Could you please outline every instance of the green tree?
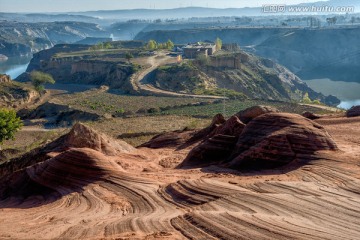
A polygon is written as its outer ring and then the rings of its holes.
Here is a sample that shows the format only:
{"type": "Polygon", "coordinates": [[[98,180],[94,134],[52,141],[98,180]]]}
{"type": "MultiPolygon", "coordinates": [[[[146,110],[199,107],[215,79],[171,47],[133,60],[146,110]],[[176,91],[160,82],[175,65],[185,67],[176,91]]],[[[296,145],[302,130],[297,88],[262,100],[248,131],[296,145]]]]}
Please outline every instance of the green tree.
{"type": "Polygon", "coordinates": [[[302,102],[306,104],[311,104],[312,102],[312,101],[309,96],[307,92],[306,92],[303,97],[303,98],[302,102]]]}
{"type": "Polygon", "coordinates": [[[130,60],[134,57],[132,54],[133,53],[128,52],[125,54],[125,57],[130,64],[130,60]]]}
{"type": "Polygon", "coordinates": [[[99,49],[104,49],[104,44],[101,42],[96,45],[97,46],[97,50],[98,49],[101,50],[99,49]]]}
{"type": "Polygon", "coordinates": [[[14,136],[17,131],[23,126],[23,124],[19,117],[16,116],[16,112],[14,110],[4,109],[0,109],[0,150],[1,148],[1,144],[6,140],[14,139],[14,136]]]}
{"type": "Polygon", "coordinates": [[[38,71],[32,71],[30,74],[30,78],[32,82],[32,84],[35,88],[36,91],[41,95],[45,88],[44,89],[44,84],[50,83],[48,84],[54,84],[55,82],[55,81],[51,75],[49,74],[38,71]]]}
{"type": "Polygon", "coordinates": [[[210,61],[208,57],[204,54],[200,54],[198,55],[197,55],[196,59],[199,64],[199,65],[204,66],[205,66],[209,65],[210,61]]]}
{"type": "Polygon", "coordinates": [[[147,43],[147,48],[150,50],[155,50],[157,48],[157,44],[155,40],[149,40],[148,45],[147,43]]]}
{"type": "Polygon", "coordinates": [[[217,38],[215,42],[217,52],[218,51],[222,49],[222,40],[219,38],[217,38]]]}
{"type": "Polygon", "coordinates": [[[313,100],[312,103],[317,105],[321,105],[321,104],[320,100],[316,99],[317,100],[313,100]]]}
{"type": "Polygon", "coordinates": [[[112,44],[110,42],[106,42],[104,45],[105,50],[106,49],[110,49],[113,48],[112,44]]]}
{"type": "Polygon", "coordinates": [[[165,47],[163,46],[166,46],[162,43],[158,43],[157,46],[158,49],[164,49],[165,47]]]}
{"type": "Polygon", "coordinates": [[[166,48],[170,50],[174,48],[174,43],[169,39],[166,43],[166,48]]]}

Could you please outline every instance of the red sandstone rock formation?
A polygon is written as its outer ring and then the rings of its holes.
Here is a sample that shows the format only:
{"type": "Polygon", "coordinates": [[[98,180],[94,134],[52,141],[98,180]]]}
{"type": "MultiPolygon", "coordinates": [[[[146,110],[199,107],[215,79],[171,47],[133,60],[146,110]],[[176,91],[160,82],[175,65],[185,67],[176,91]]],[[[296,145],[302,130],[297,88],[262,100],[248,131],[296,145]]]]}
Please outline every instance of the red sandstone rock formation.
{"type": "Polygon", "coordinates": [[[360,106],[354,106],[348,110],[346,114],[347,117],[355,117],[360,116],[360,106]]]}
{"type": "Polygon", "coordinates": [[[245,128],[238,141],[229,162],[226,166],[233,168],[240,169],[244,167],[256,168],[257,169],[281,166],[291,162],[296,159],[306,159],[315,155],[316,151],[323,150],[337,150],[337,146],[330,136],[322,126],[297,114],[281,113],[269,113],[260,116],[251,121],[245,128]]]}
{"type": "Polygon", "coordinates": [[[192,166],[194,165],[203,166],[222,161],[227,159],[233,150],[238,138],[242,132],[245,126],[239,119],[237,116],[233,116],[222,124],[217,126],[211,133],[204,137],[204,141],[200,144],[192,149],[186,158],[180,166],[192,166]]]}
{"type": "Polygon", "coordinates": [[[186,158],[180,165],[181,167],[205,166],[213,164],[223,164],[223,166],[237,169],[250,168],[260,169],[278,167],[289,163],[297,159],[305,160],[311,158],[316,158],[316,151],[323,150],[337,150],[337,146],[330,136],[322,126],[308,119],[296,114],[280,113],[270,113],[260,114],[261,112],[270,111],[274,111],[266,107],[257,107],[243,111],[242,115],[245,119],[249,119],[254,115],[261,114],[252,120],[246,125],[239,120],[238,115],[233,116],[223,124],[216,127],[210,134],[203,138],[202,142],[191,150],[186,158]]]}
{"type": "Polygon", "coordinates": [[[240,119],[236,116],[231,116],[227,121],[215,128],[215,129],[211,134],[210,132],[210,136],[214,136],[219,134],[223,135],[227,135],[234,136],[237,138],[242,132],[246,125],[240,121],[240,119]]]}
{"type": "Polygon", "coordinates": [[[259,105],[260,106],[254,106],[246,109],[237,113],[236,116],[238,116],[241,121],[246,124],[250,122],[253,119],[263,114],[267,113],[276,112],[280,112],[275,108],[267,106],[263,106],[259,105]]]}
{"type": "Polygon", "coordinates": [[[177,131],[166,133],[160,134],[154,137],[148,142],[141,145],[140,147],[157,148],[171,147],[175,147],[184,148],[191,145],[203,140],[210,134],[216,130],[221,125],[226,122],[225,118],[220,114],[214,115],[214,117],[210,126],[199,131],[197,130],[189,130],[177,131]]]}
{"type": "Polygon", "coordinates": [[[322,117],[318,115],[311,112],[305,111],[307,112],[302,113],[302,116],[309,119],[313,120],[321,118],[322,117]]]}
{"type": "Polygon", "coordinates": [[[78,122],[66,136],[64,140],[64,146],[74,148],[82,148],[86,147],[103,153],[107,155],[113,156],[121,152],[129,152],[135,150],[132,146],[123,141],[111,139],[103,134],[101,134],[87,126],[78,122]]]}

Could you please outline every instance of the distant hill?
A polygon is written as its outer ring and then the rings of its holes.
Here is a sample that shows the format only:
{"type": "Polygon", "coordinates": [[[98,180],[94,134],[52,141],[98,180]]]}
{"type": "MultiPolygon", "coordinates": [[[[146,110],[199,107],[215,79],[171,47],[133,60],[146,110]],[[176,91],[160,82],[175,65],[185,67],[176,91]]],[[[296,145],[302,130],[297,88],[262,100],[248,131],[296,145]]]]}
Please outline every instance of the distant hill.
{"type": "Polygon", "coordinates": [[[214,8],[192,7],[187,7],[185,8],[163,9],[145,9],[123,10],[108,10],[98,11],[80,12],[76,13],[87,16],[96,16],[105,18],[128,19],[133,19],[137,18],[144,19],[171,18],[169,19],[178,18],[205,17],[228,16],[239,16],[243,15],[248,16],[261,14],[261,8],[232,8],[222,9],[214,8]]]}
{"type": "Polygon", "coordinates": [[[299,28],[240,28],[192,29],[161,31],[161,30],[139,33],[134,39],[146,41],[153,39],[160,42],[170,39],[175,43],[180,44],[208,40],[214,41],[217,37],[221,37],[224,43],[237,43],[243,48],[260,56],[272,59],[285,66],[303,79],[330,78],[335,80],[359,82],[360,76],[360,46],[358,43],[358,36],[360,36],[360,27],[356,26],[352,27],[323,28],[319,29],[299,28]]]}
{"type": "Polygon", "coordinates": [[[6,13],[0,12],[0,20],[14,21],[21,22],[45,22],[66,21],[74,21],[92,23],[97,23],[99,19],[94,17],[81,15],[67,14],[65,13],[61,14],[39,13],[31,13],[27,14],[21,13],[6,13]]]}
{"type": "Polygon", "coordinates": [[[110,35],[93,23],[74,22],[30,23],[25,23],[4,21],[0,21],[0,54],[10,57],[29,55],[40,50],[49,48],[60,43],[73,43],[89,36],[96,37],[107,37],[110,35]]]}
{"type": "MultiPolygon", "coordinates": [[[[42,22],[65,21],[76,21],[103,24],[110,24],[116,21],[122,21],[132,19],[181,19],[186,18],[219,17],[244,16],[275,15],[272,13],[263,12],[262,6],[259,7],[227,8],[190,7],[167,9],[130,9],[108,10],[103,10],[79,12],[57,13],[58,14],[46,13],[33,13],[29,14],[25,13],[4,13],[0,12],[0,20],[27,22],[42,22]]],[[[330,0],[328,1],[317,1],[287,6],[332,6],[336,7],[343,6],[355,6],[355,12],[360,12],[360,1],[356,0],[330,0]]],[[[285,11],[280,13],[280,15],[307,14],[306,12],[294,13],[285,11]]],[[[321,14],[334,14],[332,13],[322,12],[321,14]]]]}
{"type": "Polygon", "coordinates": [[[110,38],[102,38],[90,37],[86,37],[86,38],[79,41],[75,42],[75,44],[82,44],[89,45],[93,45],[104,42],[110,42],[113,40],[110,38]]]}
{"type": "MultiPolygon", "coordinates": [[[[218,8],[193,7],[184,7],[186,8],[163,9],[143,9],[121,10],[105,10],[97,11],[77,12],[76,14],[80,15],[96,17],[107,18],[111,18],[120,20],[125,19],[133,19],[137,18],[142,19],[156,19],[160,18],[165,19],[184,18],[199,17],[197,18],[205,17],[236,16],[253,16],[270,14],[271,15],[275,15],[272,13],[264,13],[262,7],[227,8],[226,9],[218,8]]],[[[331,0],[329,1],[317,1],[309,3],[305,3],[294,5],[287,5],[290,6],[332,6],[336,7],[345,6],[355,6],[355,12],[360,12],[360,2],[357,0],[331,0]]],[[[285,15],[291,15],[296,13],[285,12],[278,14],[285,15]]],[[[333,14],[331,13],[323,12],[320,14],[333,14]]],[[[307,14],[302,12],[297,14],[307,14]]]]}

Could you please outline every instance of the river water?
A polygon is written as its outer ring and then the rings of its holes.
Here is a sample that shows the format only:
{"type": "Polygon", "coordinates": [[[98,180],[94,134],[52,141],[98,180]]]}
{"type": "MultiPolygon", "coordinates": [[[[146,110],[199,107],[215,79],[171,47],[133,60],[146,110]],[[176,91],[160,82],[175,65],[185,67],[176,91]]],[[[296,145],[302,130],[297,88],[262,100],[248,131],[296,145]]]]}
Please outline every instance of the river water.
{"type": "Polygon", "coordinates": [[[28,65],[31,59],[31,56],[27,56],[29,57],[10,58],[6,61],[0,61],[0,73],[10,75],[12,79],[14,79],[26,71],[28,65]]]}
{"type": "MultiPolygon", "coordinates": [[[[309,87],[318,92],[320,92],[326,95],[333,95],[337,97],[341,100],[341,104],[337,107],[348,109],[356,105],[360,105],[360,83],[339,81],[333,81],[330,79],[314,79],[310,80],[305,80],[309,87]]],[[[25,72],[28,65],[31,59],[30,55],[29,57],[10,58],[6,61],[0,61],[0,73],[4,73],[11,76],[12,79],[14,79],[24,72],[25,72]]]]}
{"type": "Polygon", "coordinates": [[[333,95],[339,98],[342,101],[338,107],[348,109],[356,105],[360,105],[360,83],[350,82],[338,81],[334,81],[330,79],[313,79],[311,80],[307,80],[305,81],[308,85],[310,87],[314,90],[322,93],[325,95],[333,95]]]}

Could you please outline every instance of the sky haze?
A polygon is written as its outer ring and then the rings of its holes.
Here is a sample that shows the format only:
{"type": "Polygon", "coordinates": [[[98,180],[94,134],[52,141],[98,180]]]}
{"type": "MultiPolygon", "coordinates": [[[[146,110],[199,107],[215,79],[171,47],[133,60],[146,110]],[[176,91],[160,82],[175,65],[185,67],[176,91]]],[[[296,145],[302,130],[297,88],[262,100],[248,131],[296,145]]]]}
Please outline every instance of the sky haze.
{"type": "Polygon", "coordinates": [[[82,11],[105,10],[134,9],[141,8],[154,9],[163,9],[195,6],[199,7],[222,8],[231,8],[252,7],[261,6],[264,4],[294,4],[306,2],[314,2],[311,0],[255,0],[251,1],[243,0],[227,0],[223,1],[215,0],[149,0],[74,0],[0,0],[0,12],[71,12],[82,11]]]}

